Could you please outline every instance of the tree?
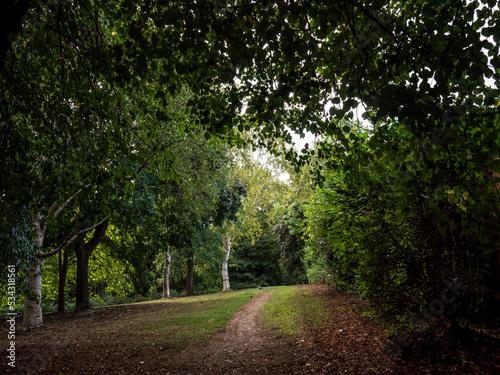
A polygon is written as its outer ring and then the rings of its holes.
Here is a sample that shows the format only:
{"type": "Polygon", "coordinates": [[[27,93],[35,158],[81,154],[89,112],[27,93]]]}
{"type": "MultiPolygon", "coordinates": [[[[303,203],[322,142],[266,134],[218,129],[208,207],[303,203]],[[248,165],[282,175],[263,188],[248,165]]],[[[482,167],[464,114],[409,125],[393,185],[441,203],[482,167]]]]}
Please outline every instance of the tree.
{"type": "MultiPolygon", "coordinates": [[[[285,279],[287,283],[303,283],[307,281],[306,270],[304,265],[305,251],[305,244],[303,236],[306,225],[305,207],[310,199],[315,184],[311,179],[314,170],[310,160],[307,166],[303,166],[298,173],[289,164],[287,171],[289,177],[288,182],[288,196],[283,208],[275,212],[274,224],[272,229],[273,233],[277,235],[281,250],[280,259],[280,266],[285,279]]],[[[315,146],[307,144],[307,148],[315,146]]]]}
{"type": "Polygon", "coordinates": [[[163,291],[163,298],[169,298],[170,296],[170,268],[172,260],[170,249],[167,248],[167,250],[164,254],[165,260],[164,258],[163,277],[163,281],[162,285],[163,291]]]}
{"type": "Polygon", "coordinates": [[[234,237],[234,224],[237,219],[237,215],[242,205],[242,201],[246,195],[246,188],[239,180],[235,179],[220,193],[218,208],[212,219],[213,224],[221,228],[222,234],[221,234],[224,256],[222,262],[222,269],[223,291],[227,291],[230,290],[230,285],[228,267],[229,258],[234,237]]]}
{"type": "Polygon", "coordinates": [[[287,209],[285,213],[272,228],[273,233],[277,235],[281,251],[279,263],[287,283],[301,284],[306,281],[305,271],[302,260],[305,244],[302,238],[302,231],[305,224],[305,216],[303,210],[303,206],[299,203],[292,203],[287,209]]]}
{"type": "MultiPolygon", "coordinates": [[[[185,106],[186,96],[181,94],[175,98],[156,94],[159,86],[157,65],[148,65],[149,75],[140,85],[141,77],[133,75],[134,87],[114,70],[102,69],[106,54],[125,40],[110,41],[113,32],[97,13],[88,11],[87,4],[71,9],[69,2],[47,16],[43,23],[26,23],[27,32],[19,35],[4,62],[2,73],[1,121],[0,140],[4,152],[0,162],[4,178],[1,187],[2,206],[7,210],[20,206],[17,212],[30,217],[35,239],[32,244],[7,255],[10,259],[30,268],[31,288],[35,288],[34,293],[27,293],[25,323],[30,326],[41,325],[41,269],[46,258],[56,254],[77,238],[93,229],[111,213],[110,201],[127,196],[133,189],[134,181],[147,167],[153,165],[161,170],[163,176],[175,176],[167,146],[182,137],[185,111],[179,111],[179,101],[185,106]],[[44,242],[47,229],[62,241],[46,249],[44,242]],[[82,221],[76,220],[82,211],[89,215],[82,221]],[[179,127],[172,130],[174,121],[179,127]],[[86,56],[100,56],[96,60],[86,56]],[[178,137],[171,137],[174,132],[178,137]]],[[[146,66],[136,68],[136,73],[145,73],[146,66]]]]}
{"type": "MultiPolygon", "coordinates": [[[[49,37],[47,30],[41,30],[37,33],[24,35],[22,39],[24,45],[17,44],[11,51],[2,70],[1,129],[1,142],[7,153],[1,164],[5,179],[1,187],[3,206],[8,207],[19,205],[26,214],[31,216],[31,222],[37,243],[34,248],[18,249],[33,253],[34,261],[26,263],[30,269],[30,283],[35,298],[26,298],[24,319],[27,326],[41,325],[41,268],[46,258],[57,253],[78,236],[91,230],[78,222],[65,234],[61,234],[63,241],[48,251],[44,251],[44,241],[46,230],[49,226],[54,234],[57,228],[67,228],[69,217],[63,217],[64,210],[72,210],[77,205],[85,202],[82,198],[86,192],[104,189],[102,177],[112,175],[103,169],[91,177],[88,172],[89,163],[100,167],[107,158],[103,151],[112,143],[105,132],[112,131],[108,117],[87,109],[97,107],[98,98],[106,89],[99,89],[87,79],[92,64],[84,64],[78,68],[72,69],[66,65],[67,61],[77,57],[79,52],[87,51],[99,43],[99,38],[82,40],[81,50],[75,48],[75,41],[66,40],[53,49],[47,49],[41,39],[49,37]],[[84,101],[79,94],[83,88],[93,92],[84,101]],[[61,65],[54,67],[53,61],[60,61],[61,65]],[[73,93],[65,97],[59,93],[73,93]],[[90,132],[89,124],[95,125],[90,132]],[[68,121],[70,113],[73,121],[68,121]],[[82,145],[83,140],[90,141],[82,145]],[[51,101],[53,106],[46,106],[51,101]]],[[[56,20],[56,24],[62,33],[69,26],[61,20],[56,20]]],[[[23,264],[23,255],[20,250],[15,256],[17,263],[23,264]]],[[[124,141],[117,135],[115,141],[124,141]]]]}
{"type": "MultiPolygon", "coordinates": [[[[486,0],[468,2],[457,0],[442,4],[413,1],[402,4],[397,2],[338,0],[327,4],[310,0],[291,4],[285,1],[257,3],[241,0],[231,5],[206,2],[187,2],[171,4],[153,1],[138,7],[117,1],[104,1],[100,3],[101,14],[109,24],[119,48],[108,56],[97,53],[90,55],[94,62],[119,73],[123,66],[113,58],[119,55],[134,65],[137,75],[148,69],[147,63],[160,56],[173,73],[169,78],[171,91],[178,89],[179,75],[190,82],[199,96],[194,99],[210,132],[232,134],[234,114],[239,112],[244,99],[247,117],[255,119],[255,123],[235,120],[241,128],[264,127],[258,135],[263,141],[278,137],[288,139],[290,135],[284,124],[301,134],[306,130],[313,132],[336,131],[336,123],[329,121],[324,104],[329,97],[335,105],[329,111],[339,119],[348,114],[361,100],[367,106],[366,117],[373,119],[395,118],[418,131],[432,132],[437,127],[433,119],[449,123],[452,116],[462,117],[467,113],[459,109],[470,99],[467,109],[476,117],[494,113],[494,101],[497,95],[493,84],[487,86],[483,78],[497,79],[495,69],[499,66],[498,47],[487,38],[498,38],[494,26],[500,13],[486,0]],[[216,90],[208,94],[214,87],[226,89],[225,96],[216,90]],[[406,108],[401,109],[401,104],[409,104],[406,108]],[[477,91],[485,95],[472,95],[477,91]]],[[[56,14],[80,7],[68,1],[56,14]]],[[[51,9],[42,7],[37,9],[50,19],[51,9]]],[[[98,17],[91,22],[103,26],[98,17]]],[[[12,7],[8,2],[4,6],[7,11],[12,7]]],[[[129,74],[120,72],[121,79],[129,74]]],[[[20,16],[12,18],[17,24],[20,16]]]]}
{"type": "Polygon", "coordinates": [[[279,180],[279,176],[284,173],[283,161],[263,152],[257,156],[246,150],[238,154],[233,173],[236,178],[242,181],[245,189],[245,196],[237,206],[236,219],[228,222],[222,229],[222,235],[225,255],[222,263],[223,283],[223,290],[228,290],[230,286],[229,277],[229,260],[233,243],[239,238],[245,238],[253,244],[263,235],[263,228],[271,225],[274,213],[286,190],[285,184],[279,180]]]}
{"type": "Polygon", "coordinates": [[[91,239],[86,242],[84,236],[80,235],[75,241],[75,252],[77,261],[76,300],[76,312],[87,310],[90,306],[90,297],[88,280],[89,274],[88,275],[89,260],[92,253],[104,237],[109,224],[109,218],[107,218],[97,225],[91,239]]]}
{"type": "Polygon", "coordinates": [[[280,265],[280,246],[276,236],[272,231],[270,227],[265,214],[260,214],[259,217],[262,226],[259,235],[253,239],[249,237],[242,231],[240,236],[235,238],[235,244],[231,262],[230,274],[233,286],[237,289],[250,288],[257,286],[278,285],[283,282],[283,274],[280,265]]]}
{"type": "MultiPolygon", "coordinates": [[[[428,301],[432,301],[451,285],[466,285],[467,289],[454,298],[454,304],[445,309],[441,320],[455,328],[466,325],[470,313],[476,308],[486,313],[495,293],[490,255],[496,245],[496,226],[491,224],[497,214],[490,209],[497,204],[498,196],[490,187],[488,168],[489,159],[478,157],[484,144],[483,136],[500,140],[497,129],[488,129],[485,123],[476,125],[481,131],[467,135],[460,130],[447,143],[447,147],[435,146],[425,160],[415,150],[413,134],[400,124],[392,122],[377,129],[364,129],[354,126],[349,127],[344,137],[349,137],[350,146],[347,152],[337,153],[338,139],[326,138],[321,147],[325,160],[324,168],[325,184],[317,189],[306,211],[308,226],[306,234],[308,248],[317,259],[328,255],[326,262],[329,272],[338,286],[355,289],[368,298],[384,318],[395,321],[419,311],[428,301]]],[[[312,271],[314,262],[307,266],[312,271]]]]}
{"type": "Polygon", "coordinates": [[[172,184],[164,196],[163,208],[165,225],[168,233],[166,240],[167,245],[165,259],[169,258],[169,245],[185,252],[187,268],[186,287],[186,292],[192,295],[194,288],[195,258],[208,264],[212,264],[219,256],[220,238],[215,233],[213,226],[220,225],[231,216],[238,198],[234,196],[238,188],[229,185],[227,165],[230,161],[227,156],[225,146],[214,140],[206,142],[198,139],[198,143],[187,143],[184,150],[179,150],[179,172],[185,182],[181,184],[172,184]]]}
{"type": "MultiPolygon", "coordinates": [[[[335,142],[330,145],[331,155],[348,155],[353,172],[346,178],[356,178],[354,171],[360,171],[372,158],[364,152],[365,160],[359,160],[353,151],[364,142],[343,119],[353,118],[353,112],[361,102],[365,107],[364,117],[376,130],[376,136],[367,141],[376,157],[386,154],[394,155],[394,143],[383,144],[398,123],[399,129],[406,129],[405,140],[409,144],[403,156],[405,172],[395,186],[401,193],[405,189],[420,193],[411,195],[425,208],[426,233],[441,233],[443,242],[450,246],[452,274],[457,274],[461,250],[465,257],[466,242],[454,244],[453,240],[469,232],[465,223],[478,220],[480,251],[487,255],[495,245],[496,222],[477,218],[463,202],[479,187],[482,211],[487,218],[496,215],[496,196],[487,194],[496,183],[487,173],[496,169],[495,160],[498,156],[498,107],[498,44],[491,42],[498,38],[493,27],[500,15],[492,2],[483,1],[467,2],[458,0],[445,3],[399,2],[362,2],[352,1],[255,4],[242,3],[219,10],[228,20],[218,28],[219,35],[228,35],[219,51],[214,51],[216,61],[234,62],[236,74],[241,80],[232,89],[233,94],[246,102],[245,116],[262,127],[261,139],[268,142],[273,136],[286,138],[286,124],[300,133],[304,130],[334,136],[335,142]],[[432,196],[418,190],[421,175],[432,176],[433,181],[428,189],[438,196],[432,200],[420,196],[432,196]],[[327,111],[325,104],[329,99],[333,106],[327,111]],[[468,178],[466,186],[461,184],[462,178],[468,178]],[[457,203],[450,208],[450,200],[457,203]]],[[[288,159],[303,165],[311,156],[304,154],[297,159],[288,153],[288,159]]],[[[438,255],[440,248],[438,240],[432,244],[432,251],[438,255]]],[[[351,181],[347,181],[348,190],[353,194],[351,181]]]]}
{"type": "Polygon", "coordinates": [[[58,290],[58,312],[65,312],[65,291],[69,259],[69,255],[67,251],[60,251],[58,255],[59,255],[59,270],[58,277],[59,281],[58,290]]]}

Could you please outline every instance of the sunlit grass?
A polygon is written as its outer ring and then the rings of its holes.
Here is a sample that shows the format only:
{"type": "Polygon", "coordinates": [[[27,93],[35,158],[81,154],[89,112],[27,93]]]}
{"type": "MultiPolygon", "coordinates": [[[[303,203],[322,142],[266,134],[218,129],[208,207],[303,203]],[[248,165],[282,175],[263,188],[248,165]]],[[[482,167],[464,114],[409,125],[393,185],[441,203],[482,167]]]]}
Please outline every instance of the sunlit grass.
{"type": "Polygon", "coordinates": [[[312,290],[306,286],[299,287],[295,286],[278,287],[270,300],[264,307],[261,316],[267,324],[278,336],[283,335],[297,335],[306,330],[319,328],[323,326],[329,315],[324,305],[324,301],[319,297],[315,296],[312,290]]]}

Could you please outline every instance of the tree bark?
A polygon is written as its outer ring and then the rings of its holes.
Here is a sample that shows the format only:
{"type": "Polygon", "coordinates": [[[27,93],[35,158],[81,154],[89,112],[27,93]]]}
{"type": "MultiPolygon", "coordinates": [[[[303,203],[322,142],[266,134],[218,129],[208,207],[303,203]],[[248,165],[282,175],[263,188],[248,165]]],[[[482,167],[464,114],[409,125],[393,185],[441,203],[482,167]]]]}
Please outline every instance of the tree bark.
{"type": "Polygon", "coordinates": [[[222,264],[223,291],[231,290],[230,289],[230,285],[228,269],[228,261],[230,254],[232,242],[232,238],[229,236],[223,238],[224,254],[224,258],[222,264]]]}
{"type": "Polygon", "coordinates": [[[169,298],[170,296],[169,281],[169,277],[171,261],[171,255],[169,250],[167,250],[164,255],[165,255],[165,259],[163,273],[163,297],[165,298],[169,298]]]}
{"type": "Polygon", "coordinates": [[[24,329],[28,329],[40,327],[43,323],[42,312],[42,297],[41,293],[42,279],[42,275],[41,271],[43,266],[44,260],[40,260],[38,264],[31,266],[29,272],[29,288],[32,290],[27,292],[24,301],[23,324],[24,329]]]}
{"type": "Polygon", "coordinates": [[[83,237],[79,237],[75,242],[75,251],[77,262],[76,289],[76,312],[80,312],[86,310],[90,307],[89,287],[88,280],[88,266],[90,255],[90,253],[86,251],[85,246],[85,242],[83,237]]]}
{"type": "Polygon", "coordinates": [[[64,312],[65,308],[65,287],[67,275],[68,263],[68,252],[64,251],[63,259],[61,262],[62,250],[59,254],[59,277],[58,300],[58,312],[64,312]]]}
{"type": "MultiPolygon", "coordinates": [[[[37,264],[31,266],[29,272],[29,289],[25,295],[23,317],[23,327],[26,329],[36,328],[43,324],[42,311],[42,296],[41,292],[42,280],[42,270],[44,262],[44,258],[40,258],[37,264]]],[[[45,227],[42,222],[43,216],[39,213],[32,216],[32,227],[38,251],[43,248],[43,243],[45,231],[45,227]]]]}
{"type": "Polygon", "coordinates": [[[191,252],[188,256],[187,267],[187,274],[186,289],[186,293],[187,295],[191,295],[194,293],[193,288],[194,270],[194,266],[193,255],[191,252]]]}
{"type": "Polygon", "coordinates": [[[90,298],[88,276],[88,266],[90,257],[93,251],[102,240],[104,237],[109,224],[109,219],[106,219],[96,227],[92,239],[85,243],[84,235],[79,236],[75,242],[75,252],[77,260],[77,270],[76,293],[76,312],[81,312],[90,308],[90,298]]]}

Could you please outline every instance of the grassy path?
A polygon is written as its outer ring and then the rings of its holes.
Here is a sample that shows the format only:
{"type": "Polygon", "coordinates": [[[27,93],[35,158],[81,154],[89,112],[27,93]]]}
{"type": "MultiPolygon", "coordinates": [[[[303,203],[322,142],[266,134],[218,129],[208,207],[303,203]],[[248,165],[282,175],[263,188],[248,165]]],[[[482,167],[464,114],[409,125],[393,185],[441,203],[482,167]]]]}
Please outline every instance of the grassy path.
{"type": "Polygon", "coordinates": [[[183,352],[171,362],[168,374],[177,375],[206,375],[215,374],[219,375],[232,374],[301,374],[304,352],[294,345],[290,339],[277,339],[259,317],[262,309],[275,294],[279,295],[280,291],[273,290],[258,295],[231,319],[225,330],[216,334],[208,345],[200,345],[189,348],[183,352]]]}
{"type": "MultiPolygon", "coordinates": [[[[210,374],[245,373],[251,369],[261,373],[283,374],[300,373],[307,364],[301,346],[296,344],[298,335],[310,328],[322,324],[327,314],[323,299],[315,296],[310,286],[300,288],[289,286],[249,290],[200,296],[171,299],[93,309],[81,315],[71,313],[46,315],[44,328],[39,331],[19,334],[16,340],[16,370],[8,368],[4,357],[0,365],[9,373],[32,374],[132,374],[136,373],[167,374],[210,374]]],[[[7,325],[1,327],[6,333],[7,325]]]]}
{"type": "MultiPolygon", "coordinates": [[[[214,335],[225,327],[233,315],[240,310],[255,296],[261,293],[258,289],[155,301],[93,309],[81,315],[70,313],[45,315],[45,327],[37,332],[21,333],[19,326],[16,341],[16,370],[7,367],[5,355],[0,358],[0,372],[26,374],[91,374],[168,373],[168,361],[187,347],[208,342],[214,335]]],[[[3,320],[1,348],[7,350],[7,324],[3,320]]]]}
{"type": "MultiPolygon", "coordinates": [[[[307,285],[294,287],[275,287],[199,296],[156,301],[94,309],[81,315],[71,313],[46,315],[44,329],[24,334],[18,330],[16,336],[16,369],[7,366],[7,355],[0,356],[0,373],[13,374],[176,374],[305,374],[412,374],[442,373],[487,375],[500,373],[500,340],[474,333],[480,339],[469,342],[444,336],[439,333],[432,337],[415,337],[415,345],[396,357],[390,355],[386,348],[391,342],[381,326],[359,313],[357,307],[362,304],[356,296],[340,293],[325,285],[307,285]]],[[[9,344],[7,338],[8,324],[4,319],[1,324],[1,351],[6,353],[9,344]]]]}

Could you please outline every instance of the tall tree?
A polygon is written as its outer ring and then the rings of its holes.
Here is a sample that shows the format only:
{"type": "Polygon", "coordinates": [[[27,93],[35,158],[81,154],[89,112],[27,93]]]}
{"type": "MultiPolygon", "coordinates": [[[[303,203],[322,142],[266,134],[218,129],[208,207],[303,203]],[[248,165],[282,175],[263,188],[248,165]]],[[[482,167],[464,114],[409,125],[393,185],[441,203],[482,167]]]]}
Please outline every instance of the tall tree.
{"type": "Polygon", "coordinates": [[[222,241],[223,252],[222,269],[223,291],[227,291],[230,290],[230,285],[228,267],[229,258],[234,238],[234,224],[237,219],[237,215],[242,206],[243,200],[246,194],[246,187],[237,179],[233,179],[221,192],[219,198],[218,207],[212,218],[212,223],[220,228],[222,241]]]}
{"type": "Polygon", "coordinates": [[[285,198],[286,184],[278,178],[286,171],[282,160],[262,151],[254,154],[248,149],[237,152],[236,161],[232,173],[243,184],[245,196],[238,192],[241,201],[232,215],[236,217],[222,226],[222,233],[224,256],[222,264],[223,282],[223,290],[230,290],[229,271],[229,262],[232,246],[238,237],[249,239],[252,244],[260,237],[263,231],[264,221],[266,226],[271,225],[274,211],[285,198]]]}
{"type": "Polygon", "coordinates": [[[167,147],[182,137],[187,122],[181,120],[186,112],[179,109],[180,103],[186,106],[186,96],[157,95],[157,89],[165,83],[158,81],[160,73],[156,64],[149,65],[147,78],[145,66],[136,67],[134,77],[104,68],[106,54],[126,41],[117,37],[112,40],[114,30],[102,19],[95,3],[84,4],[80,7],[71,7],[71,2],[67,2],[52,13],[42,14],[43,23],[26,20],[27,32],[20,34],[7,55],[1,77],[2,82],[0,142],[5,151],[0,158],[2,173],[1,195],[2,205],[6,210],[19,206],[19,212],[30,217],[34,237],[33,246],[7,255],[21,267],[28,264],[33,293],[27,293],[25,323],[30,326],[41,325],[41,269],[46,258],[55,254],[77,238],[89,231],[111,212],[110,201],[128,196],[134,187],[134,180],[148,167],[160,168],[163,176],[176,176],[167,147]],[[44,242],[47,228],[63,242],[46,248],[44,242]],[[87,228],[77,219],[79,211],[91,213],[84,221],[91,224],[87,228]],[[172,140],[173,132],[179,135],[172,140]],[[136,85],[130,85],[130,80],[134,80],[136,85]]]}
{"type": "Polygon", "coordinates": [[[84,235],[79,235],[75,240],[75,251],[77,262],[76,289],[76,312],[80,312],[86,310],[90,307],[90,298],[88,278],[89,278],[89,260],[92,253],[104,237],[109,224],[109,218],[107,218],[99,223],[95,228],[92,238],[87,241],[86,240],[84,235]]]}

